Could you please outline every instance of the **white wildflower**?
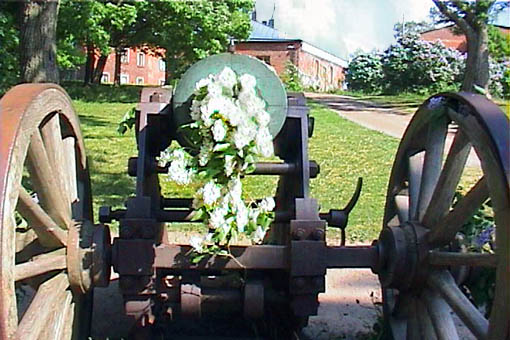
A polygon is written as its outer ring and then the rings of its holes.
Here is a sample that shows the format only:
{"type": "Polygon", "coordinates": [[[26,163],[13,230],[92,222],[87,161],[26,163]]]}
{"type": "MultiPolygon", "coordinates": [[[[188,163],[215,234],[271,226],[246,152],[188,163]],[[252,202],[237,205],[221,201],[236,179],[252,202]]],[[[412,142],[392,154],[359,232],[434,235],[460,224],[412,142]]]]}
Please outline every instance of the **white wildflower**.
{"type": "Polygon", "coordinates": [[[258,216],[260,215],[260,210],[258,209],[250,209],[249,214],[249,219],[255,223],[257,223],[258,216]]]}
{"type": "Polygon", "coordinates": [[[209,206],[213,204],[220,198],[221,194],[221,187],[212,181],[208,181],[203,188],[203,198],[205,205],[209,205],[209,206]]]}
{"type": "Polygon", "coordinates": [[[234,134],[233,139],[234,139],[234,143],[237,149],[241,149],[250,143],[254,139],[257,134],[257,126],[251,121],[245,120],[238,126],[237,130],[234,134]]]}
{"type": "Polygon", "coordinates": [[[239,177],[237,177],[229,181],[228,186],[229,194],[232,199],[233,203],[234,202],[241,199],[242,191],[242,183],[239,177]]]}
{"type": "Polygon", "coordinates": [[[263,212],[268,212],[272,211],[275,207],[275,202],[273,198],[271,197],[266,197],[260,202],[259,207],[263,212]]]}
{"type": "Polygon", "coordinates": [[[225,87],[231,90],[233,87],[237,82],[237,77],[235,73],[231,68],[227,67],[225,67],[222,71],[217,77],[217,81],[221,84],[221,86],[225,87]]]}
{"type": "Polygon", "coordinates": [[[253,240],[257,243],[261,242],[264,238],[266,233],[266,230],[260,226],[257,226],[257,227],[253,236],[253,240]]]}
{"type": "Polygon", "coordinates": [[[224,140],[226,135],[226,128],[222,120],[220,119],[219,119],[215,121],[211,129],[213,134],[213,137],[216,142],[220,142],[224,140]]]}
{"type": "Polygon", "coordinates": [[[242,232],[244,231],[244,227],[248,224],[249,220],[249,212],[247,207],[243,204],[237,206],[236,217],[236,223],[239,231],[242,232]]]}
{"type": "Polygon", "coordinates": [[[194,250],[195,251],[199,253],[203,252],[203,246],[204,238],[200,236],[192,236],[190,239],[190,245],[194,250]]]}
{"type": "Polygon", "coordinates": [[[227,213],[229,211],[221,207],[219,207],[214,209],[210,215],[209,220],[209,226],[215,229],[221,227],[225,222],[225,216],[227,213]]]}
{"type": "Polygon", "coordinates": [[[256,78],[253,76],[249,74],[244,74],[239,77],[239,82],[241,83],[241,87],[243,90],[254,89],[256,85],[256,78]]]}
{"type": "Polygon", "coordinates": [[[212,75],[210,75],[206,78],[204,78],[200,80],[196,83],[195,88],[197,91],[201,89],[202,87],[206,87],[207,86],[211,83],[212,79],[212,75]]]}
{"type": "Polygon", "coordinates": [[[256,137],[256,141],[257,152],[264,157],[271,157],[274,153],[274,148],[273,144],[272,137],[267,127],[262,129],[260,129],[256,137]]]}
{"type": "Polygon", "coordinates": [[[231,155],[226,155],[225,158],[225,162],[224,166],[225,174],[228,178],[229,177],[233,174],[235,167],[236,163],[235,162],[235,157],[231,155]]]}
{"type": "Polygon", "coordinates": [[[222,94],[222,89],[221,85],[215,82],[210,82],[207,87],[208,95],[208,97],[212,98],[221,96],[222,94]]]}
{"type": "Polygon", "coordinates": [[[270,121],[270,115],[264,110],[262,110],[255,113],[255,117],[260,127],[266,127],[269,125],[270,121]]]}

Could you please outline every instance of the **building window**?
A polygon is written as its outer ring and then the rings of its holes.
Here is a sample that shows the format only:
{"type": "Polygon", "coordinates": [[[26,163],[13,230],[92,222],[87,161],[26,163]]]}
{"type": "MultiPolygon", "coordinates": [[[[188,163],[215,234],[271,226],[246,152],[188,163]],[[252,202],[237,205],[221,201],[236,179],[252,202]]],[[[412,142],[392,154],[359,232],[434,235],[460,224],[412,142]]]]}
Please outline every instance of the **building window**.
{"type": "Polygon", "coordinates": [[[104,74],[103,72],[101,79],[101,83],[109,83],[110,81],[110,77],[109,73],[105,72],[104,74]]]}
{"type": "Polygon", "coordinates": [[[127,48],[123,48],[120,53],[121,59],[121,63],[128,64],[129,62],[129,49],[127,48]]]}
{"type": "Polygon", "coordinates": [[[322,66],[322,76],[325,81],[327,81],[327,70],[326,66],[322,66]]]}
{"type": "Polygon", "coordinates": [[[333,66],[330,66],[330,83],[333,84],[334,80],[334,70],[333,66]]]}
{"type": "Polygon", "coordinates": [[[315,60],[315,71],[316,77],[319,77],[320,76],[319,71],[320,73],[319,65],[319,61],[317,60],[315,60]]]}
{"type": "Polygon", "coordinates": [[[270,60],[270,56],[255,56],[260,60],[261,60],[268,65],[271,65],[270,60]]]}
{"type": "Polygon", "coordinates": [[[137,66],[140,67],[144,67],[145,65],[145,54],[143,52],[139,52],[138,54],[137,52],[137,66]]]}
{"type": "Polygon", "coordinates": [[[136,80],[136,85],[143,85],[144,83],[144,78],[142,77],[137,77],[136,80]]]}
{"type": "Polygon", "coordinates": [[[160,86],[164,86],[166,82],[164,81],[166,80],[162,79],[159,81],[160,86]]]}
{"type": "Polygon", "coordinates": [[[159,69],[161,71],[165,71],[166,69],[166,64],[164,59],[160,58],[158,61],[159,69]]]}
{"type": "Polygon", "coordinates": [[[127,74],[121,74],[120,77],[120,84],[128,84],[129,82],[129,75],[127,74]]]}

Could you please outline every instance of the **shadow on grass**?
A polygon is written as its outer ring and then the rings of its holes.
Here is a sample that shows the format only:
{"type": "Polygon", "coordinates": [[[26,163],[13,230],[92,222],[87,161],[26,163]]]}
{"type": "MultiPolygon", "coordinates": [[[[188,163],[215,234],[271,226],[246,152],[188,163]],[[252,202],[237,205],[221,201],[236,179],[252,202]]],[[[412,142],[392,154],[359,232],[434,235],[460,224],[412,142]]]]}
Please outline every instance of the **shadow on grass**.
{"type": "Polygon", "coordinates": [[[110,102],[131,103],[135,103],[139,102],[142,86],[128,85],[123,85],[119,86],[100,84],[91,84],[85,85],[81,82],[63,82],[62,85],[73,100],[80,100],[86,102],[96,102],[103,103],[110,102]]]}
{"type": "Polygon", "coordinates": [[[135,181],[125,173],[105,173],[107,172],[94,171],[91,177],[93,197],[97,198],[100,197],[100,202],[96,202],[101,205],[117,206],[123,206],[128,197],[132,196],[135,191],[135,181]]]}

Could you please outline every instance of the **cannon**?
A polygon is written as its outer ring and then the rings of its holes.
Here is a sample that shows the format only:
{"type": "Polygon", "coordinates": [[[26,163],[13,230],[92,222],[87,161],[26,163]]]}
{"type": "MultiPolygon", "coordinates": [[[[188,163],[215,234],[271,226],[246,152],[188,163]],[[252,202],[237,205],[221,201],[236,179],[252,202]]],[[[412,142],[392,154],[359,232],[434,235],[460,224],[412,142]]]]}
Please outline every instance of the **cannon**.
{"type": "Polygon", "coordinates": [[[61,87],[51,84],[21,84],[12,89],[0,100],[0,339],[85,339],[89,336],[92,309],[103,307],[92,305],[94,288],[109,286],[112,270],[118,274],[118,293],[122,296],[123,316],[133,321],[132,338],[150,338],[155,325],[179,319],[194,320],[223,314],[240,316],[249,320],[276,319],[290,332],[277,335],[281,339],[306,325],[308,318],[318,313],[318,294],[325,291],[325,276],[327,268],[369,268],[378,275],[382,289],[384,320],[388,336],[395,339],[459,339],[454,321],[460,320],[475,337],[481,339],[510,339],[510,184],[509,122],[498,106],[484,97],[469,93],[443,93],[432,96],[421,105],[410,123],[398,149],[389,181],[380,236],[369,246],[345,246],[345,233],[349,215],[361,192],[361,181],[346,208],[320,212],[318,202],[310,196],[310,180],[320,175],[319,165],[308,158],[308,141],[313,135],[314,123],[302,94],[286,93],[278,78],[264,63],[249,57],[232,54],[221,54],[201,60],[186,72],[174,93],[164,88],[144,88],[136,116],[137,156],[129,159],[127,172],[136,178],[135,196],[126,198],[125,209],[99,208],[99,224],[94,224],[91,189],[86,155],[78,118],[69,97],[61,87]],[[189,257],[190,245],[177,244],[167,237],[165,223],[190,222],[192,199],[188,197],[161,197],[158,175],[169,170],[157,164],[157,157],[173,140],[185,145],[191,143],[178,127],[187,121],[191,94],[196,81],[210,73],[217,72],[227,65],[236,72],[253,74],[271,117],[270,128],[279,162],[258,162],[251,176],[278,175],[275,216],[266,241],[260,245],[237,245],[230,247],[230,256],[211,256],[193,264],[189,257]],[[456,236],[466,222],[489,199],[491,203],[491,214],[495,228],[492,252],[479,253],[460,247],[456,236]],[[492,307],[484,313],[475,307],[458,285],[479,267],[492,268],[495,278],[492,307]],[[480,160],[481,173],[460,199],[455,196],[469,156],[474,151],[480,160]],[[327,226],[341,229],[344,240],[340,246],[329,246],[326,241],[327,226]],[[119,222],[118,235],[112,241],[108,223],[119,222]]]}

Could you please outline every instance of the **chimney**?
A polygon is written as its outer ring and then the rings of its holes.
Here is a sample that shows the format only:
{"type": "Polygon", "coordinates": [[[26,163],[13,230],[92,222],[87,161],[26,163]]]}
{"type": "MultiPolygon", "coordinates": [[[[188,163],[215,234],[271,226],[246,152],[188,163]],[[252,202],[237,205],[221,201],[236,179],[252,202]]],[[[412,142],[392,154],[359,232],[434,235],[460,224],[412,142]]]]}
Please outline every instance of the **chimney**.
{"type": "Polygon", "coordinates": [[[251,20],[256,21],[257,21],[257,15],[256,10],[254,10],[252,11],[251,20]]]}
{"type": "Polygon", "coordinates": [[[268,26],[272,28],[274,28],[274,20],[272,17],[268,22],[268,26]]]}

